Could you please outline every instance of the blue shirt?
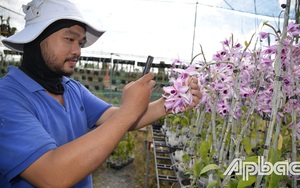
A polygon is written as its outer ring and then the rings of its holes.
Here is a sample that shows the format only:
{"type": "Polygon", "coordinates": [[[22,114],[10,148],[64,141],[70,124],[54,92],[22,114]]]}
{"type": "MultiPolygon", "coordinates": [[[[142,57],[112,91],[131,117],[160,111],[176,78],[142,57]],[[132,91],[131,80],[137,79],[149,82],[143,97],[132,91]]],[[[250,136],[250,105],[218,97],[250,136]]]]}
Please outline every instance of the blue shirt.
{"type": "MultiPolygon", "coordinates": [[[[27,182],[19,177],[19,174],[27,168],[31,164],[48,151],[54,149],[79,137],[87,133],[88,129],[92,129],[99,118],[111,105],[103,101],[96,97],[81,84],[69,78],[63,77],[63,85],[65,90],[63,97],[65,105],[63,106],[52,97],[46,93],[45,89],[16,67],[9,67],[9,71],[7,75],[0,79],[0,188],[7,188],[9,187],[20,188],[34,187],[27,182]]],[[[92,187],[92,177],[90,175],[79,183],[74,187],[83,188],[92,187]]]]}

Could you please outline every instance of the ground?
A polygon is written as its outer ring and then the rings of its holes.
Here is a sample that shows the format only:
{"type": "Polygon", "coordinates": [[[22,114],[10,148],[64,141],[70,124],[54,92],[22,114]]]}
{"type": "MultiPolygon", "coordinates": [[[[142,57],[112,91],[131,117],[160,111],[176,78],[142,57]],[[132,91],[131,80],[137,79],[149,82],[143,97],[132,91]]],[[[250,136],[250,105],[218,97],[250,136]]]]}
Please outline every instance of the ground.
{"type": "MultiPolygon", "coordinates": [[[[146,179],[147,149],[145,140],[151,140],[151,136],[149,133],[149,128],[137,132],[136,140],[136,149],[135,156],[133,162],[129,164],[121,169],[117,170],[110,168],[105,162],[98,168],[94,171],[93,176],[94,188],[117,188],[121,187],[128,188],[137,188],[146,187],[146,179]]],[[[153,152],[150,150],[148,164],[149,164],[148,183],[148,188],[152,188],[157,187],[155,177],[155,168],[153,156],[153,152]]]]}
{"type": "Polygon", "coordinates": [[[132,175],[136,173],[136,169],[134,168],[134,164],[132,163],[119,170],[115,170],[109,167],[105,164],[104,164],[100,167],[93,173],[94,187],[95,188],[114,188],[123,187],[130,188],[134,187],[134,178],[132,175]]]}

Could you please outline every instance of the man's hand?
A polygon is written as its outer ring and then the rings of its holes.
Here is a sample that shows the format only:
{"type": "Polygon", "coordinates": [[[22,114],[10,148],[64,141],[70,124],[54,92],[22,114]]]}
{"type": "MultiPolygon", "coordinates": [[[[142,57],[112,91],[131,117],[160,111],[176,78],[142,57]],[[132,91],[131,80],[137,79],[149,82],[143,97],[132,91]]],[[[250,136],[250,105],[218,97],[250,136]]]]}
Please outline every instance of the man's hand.
{"type": "Polygon", "coordinates": [[[181,81],[174,83],[174,86],[169,86],[165,88],[164,87],[165,94],[163,95],[165,99],[165,106],[167,114],[171,113],[175,114],[186,111],[187,110],[196,107],[199,103],[202,96],[198,83],[198,79],[194,77],[188,77],[186,81],[181,81]]]}
{"type": "Polygon", "coordinates": [[[130,115],[137,118],[143,114],[146,110],[149,104],[151,97],[152,90],[155,85],[155,81],[151,80],[155,77],[153,73],[148,73],[136,81],[135,82],[131,82],[128,84],[123,88],[122,101],[121,108],[131,113],[130,114],[130,115]]]}
{"type": "Polygon", "coordinates": [[[188,84],[189,82],[190,90],[190,91],[193,96],[193,102],[191,106],[188,107],[191,108],[192,108],[198,105],[200,101],[201,97],[202,99],[202,93],[201,95],[200,89],[198,85],[198,79],[194,77],[192,77],[191,79],[190,77],[188,84]]]}

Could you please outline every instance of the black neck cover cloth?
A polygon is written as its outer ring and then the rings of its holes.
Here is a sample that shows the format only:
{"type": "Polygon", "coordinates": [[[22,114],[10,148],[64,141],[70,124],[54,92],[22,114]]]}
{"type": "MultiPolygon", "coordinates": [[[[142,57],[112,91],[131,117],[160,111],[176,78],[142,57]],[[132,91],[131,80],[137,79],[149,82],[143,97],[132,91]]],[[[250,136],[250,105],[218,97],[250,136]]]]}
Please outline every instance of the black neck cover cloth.
{"type": "Polygon", "coordinates": [[[33,41],[24,45],[23,60],[19,69],[20,69],[38,83],[45,89],[49,92],[54,94],[61,95],[64,93],[64,88],[62,84],[62,75],[54,72],[47,66],[42,56],[41,52],[40,43],[46,38],[55,32],[60,30],[64,28],[69,28],[75,25],[78,25],[85,28],[84,24],[80,22],[72,20],[62,19],[64,20],[59,20],[55,22],[50,25],[33,41]]]}

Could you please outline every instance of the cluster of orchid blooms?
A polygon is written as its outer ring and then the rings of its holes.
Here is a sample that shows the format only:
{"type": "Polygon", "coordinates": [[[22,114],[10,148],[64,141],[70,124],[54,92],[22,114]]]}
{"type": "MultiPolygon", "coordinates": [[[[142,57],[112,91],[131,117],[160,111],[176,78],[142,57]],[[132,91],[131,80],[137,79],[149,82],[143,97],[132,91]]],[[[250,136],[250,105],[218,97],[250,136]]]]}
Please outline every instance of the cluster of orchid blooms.
{"type": "MultiPolygon", "coordinates": [[[[258,34],[259,41],[262,45],[265,39],[270,39],[271,35],[275,36],[274,45],[266,45],[255,50],[245,49],[239,42],[234,42],[232,37],[221,42],[223,49],[214,54],[211,62],[200,61],[198,62],[186,63],[176,59],[173,63],[173,67],[169,79],[171,85],[163,88],[165,93],[163,96],[166,98],[165,107],[173,113],[177,114],[192,103],[192,96],[189,91],[188,83],[191,77],[196,77],[202,94],[202,98],[200,104],[206,112],[211,113],[214,104],[217,112],[220,116],[230,115],[231,107],[231,102],[234,97],[237,103],[234,113],[234,118],[241,118],[243,111],[243,107],[249,108],[253,104],[256,112],[266,120],[270,117],[272,108],[272,101],[274,85],[275,80],[281,81],[282,85],[281,94],[282,104],[277,116],[281,117],[285,114],[294,111],[300,116],[300,89],[299,85],[300,73],[300,45],[295,42],[295,37],[300,34],[299,25],[292,22],[287,26],[287,35],[283,43],[280,60],[281,60],[281,75],[275,75],[274,63],[277,57],[280,37],[277,33],[273,34],[264,32],[258,34]]],[[[300,128],[300,123],[296,126],[300,128]]]]}

